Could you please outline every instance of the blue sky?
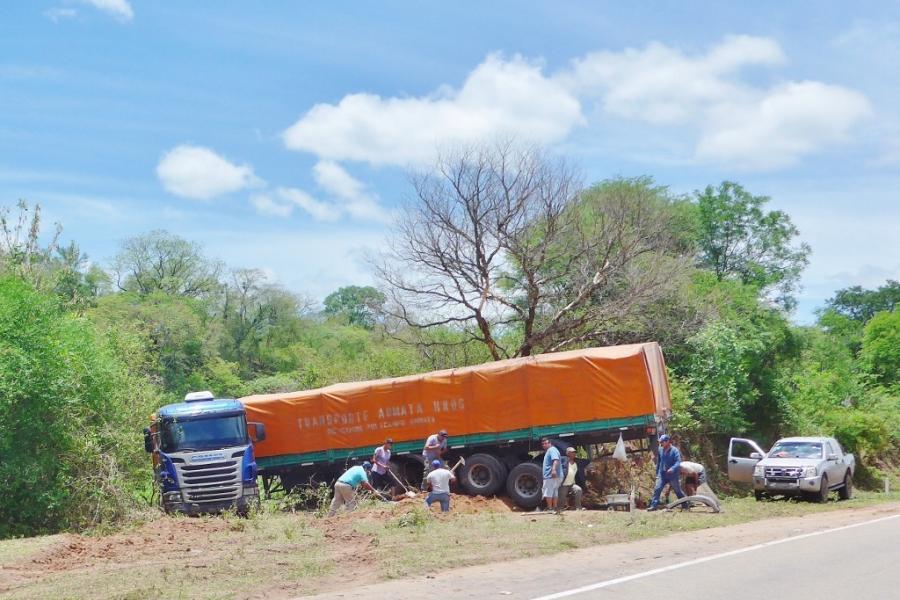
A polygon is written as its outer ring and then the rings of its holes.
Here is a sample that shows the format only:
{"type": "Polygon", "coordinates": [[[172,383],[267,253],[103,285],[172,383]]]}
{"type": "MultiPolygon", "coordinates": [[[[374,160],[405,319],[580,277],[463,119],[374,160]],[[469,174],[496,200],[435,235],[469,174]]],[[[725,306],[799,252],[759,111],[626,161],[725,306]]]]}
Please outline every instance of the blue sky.
{"type": "Polygon", "coordinates": [[[381,247],[395,206],[407,194],[406,169],[427,163],[436,147],[510,134],[549,146],[578,164],[588,182],[616,175],[649,175],[682,194],[728,178],[772,199],[771,207],[788,210],[814,251],[795,319],[804,323],[836,288],[857,284],[871,287],[900,276],[900,202],[900,92],[895,79],[900,57],[900,10],[883,3],[758,2],[741,7],[712,3],[659,2],[640,8],[616,2],[295,3],[153,2],[138,0],[61,0],[5,3],[0,16],[0,203],[8,205],[21,197],[37,203],[96,261],[106,264],[124,238],[160,227],[204,243],[208,253],[234,266],[262,268],[294,290],[319,298],[342,285],[372,282],[362,256],[381,247]]]}

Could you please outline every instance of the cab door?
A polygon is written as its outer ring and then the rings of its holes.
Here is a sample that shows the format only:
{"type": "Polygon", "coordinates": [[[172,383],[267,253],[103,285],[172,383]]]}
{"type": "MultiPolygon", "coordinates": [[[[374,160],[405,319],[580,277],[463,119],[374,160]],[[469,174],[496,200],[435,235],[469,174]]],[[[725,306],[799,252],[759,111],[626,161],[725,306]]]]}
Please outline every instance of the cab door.
{"type": "Polygon", "coordinates": [[[727,470],[729,479],[736,482],[747,483],[752,483],[753,473],[756,464],[764,457],[765,453],[755,441],[742,438],[731,438],[729,445],[727,470]]]}

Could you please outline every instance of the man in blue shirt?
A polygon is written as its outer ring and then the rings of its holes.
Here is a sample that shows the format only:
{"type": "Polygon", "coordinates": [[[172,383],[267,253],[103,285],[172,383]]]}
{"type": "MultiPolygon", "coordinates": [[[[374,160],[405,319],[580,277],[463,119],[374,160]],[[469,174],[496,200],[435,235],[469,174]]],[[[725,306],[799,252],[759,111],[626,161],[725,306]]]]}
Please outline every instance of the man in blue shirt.
{"type": "Polygon", "coordinates": [[[561,462],[561,456],[559,450],[552,444],[548,438],[542,438],[542,447],[545,451],[543,463],[543,477],[542,496],[546,504],[547,509],[552,511],[556,510],[558,493],[563,475],[563,470],[561,462]]]}
{"type": "Polygon", "coordinates": [[[679,449],[671,445],[671,438],[667,433],[659,437],[657,472],[657,479],[650,505],[647,510],[652,511],[658,510],[658,506],[663,488],[668,484],[675,493],[678,498],[683,498],[684,494],[680,486],[680,473],[681,455],[679,449]]]}
{"type": "Polygon", "coordinates": [[[372,468],[372,463],[367,461],[361,466],[356,466],[352,467],[343,473],[335,484],[334,489],[334,496],[330,506],[328,517],[333,516],[342,506],[346,506],[348,511],[352,511],[356,508],[357,502],[357,495],[356,491],[360,486],[374,493],[378,494],[369,482],[369,474],[372,468]]]}

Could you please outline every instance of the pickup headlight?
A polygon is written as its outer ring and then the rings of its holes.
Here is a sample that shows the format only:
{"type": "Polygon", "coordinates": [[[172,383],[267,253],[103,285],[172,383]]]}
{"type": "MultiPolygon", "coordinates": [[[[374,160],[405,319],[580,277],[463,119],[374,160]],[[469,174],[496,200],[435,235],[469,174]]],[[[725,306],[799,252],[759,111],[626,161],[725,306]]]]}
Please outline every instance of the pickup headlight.
{"type": "Polygon", "coordinates": [[[754,477],[763,477],[764,475],[764,466],[762,465],[755,465],[753,473],[754,477]]]}
{"type": "Polygon", "coordinates": [[[817,467],[814,466],[804,467],[803,476],[807,478],[818,476],[817,475],[817,467]]]}

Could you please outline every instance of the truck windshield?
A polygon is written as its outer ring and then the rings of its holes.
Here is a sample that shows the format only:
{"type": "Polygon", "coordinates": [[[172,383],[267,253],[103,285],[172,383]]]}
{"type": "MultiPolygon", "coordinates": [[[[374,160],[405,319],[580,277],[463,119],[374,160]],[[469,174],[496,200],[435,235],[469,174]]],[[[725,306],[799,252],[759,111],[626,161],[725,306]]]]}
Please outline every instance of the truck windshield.
{"type": "Polygon", "coordinates": [[[187,420],[177,420],[162,422],[160,429],[160,449],[164,452],[173,452],[191,450],[205,450],[239,446],[247,444],[247,430],[243,414],[234,416],[187,420]]]}
{"type": "Polygon", "coordinates": [[[813,459],[822,457],[822,444],[813,442],[778,442],[770,451],[768,456],[775,458],[808,458],[813,459]]]}

